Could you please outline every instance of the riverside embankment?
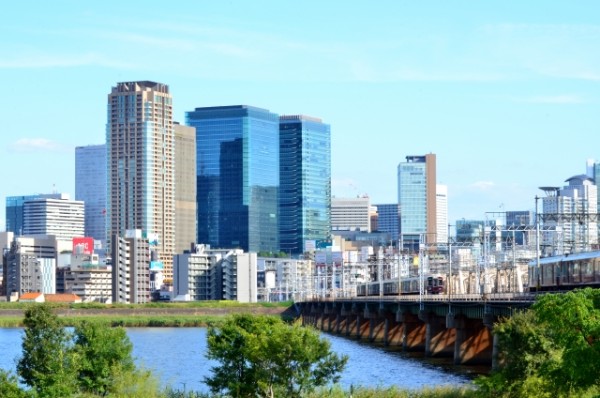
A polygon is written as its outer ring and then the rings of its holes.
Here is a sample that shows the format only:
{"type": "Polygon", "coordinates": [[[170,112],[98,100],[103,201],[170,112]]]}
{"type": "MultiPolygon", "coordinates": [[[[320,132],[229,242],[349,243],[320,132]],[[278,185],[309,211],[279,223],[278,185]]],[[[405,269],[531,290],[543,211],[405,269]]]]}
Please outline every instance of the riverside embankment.
{"type": "MultiPolygon", "coordinates": [[[[84,305],[56,306],[55,311],[66,325],[73,325],[85,320],[101,322],[116,325],[132,327],[153,326],[204,326],[211,322],[217,321],[230,314],[248,313],[262,315],[280,316],[287,319],[297,317],[293,305],[245,305],[226,303],[213,303],[205,306],[176,304],[113,306],[98,306],[88,307],[84,305]]],[[[22,326],[22,322],[27,305],[21,305],[16,308],[8,308],[0,306],[0,326],[7,327],[22,326]]]]}

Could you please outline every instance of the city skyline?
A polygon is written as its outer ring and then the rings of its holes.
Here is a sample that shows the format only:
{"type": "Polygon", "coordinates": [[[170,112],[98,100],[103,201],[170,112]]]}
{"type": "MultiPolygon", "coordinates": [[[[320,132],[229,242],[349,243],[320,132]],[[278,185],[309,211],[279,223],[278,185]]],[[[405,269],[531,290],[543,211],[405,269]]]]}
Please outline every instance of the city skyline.
{"type": "Polygon", "coordinates": [[[323,119],[331,126],[332,195],[340,198],[368,194],[372,203],[396,203],[396,168],[408,155],[436,153],[438,183],[448,186],[449,223],[461,218],[485,218],[485,212],[534,209],[534,197],[543,195],[538,186],[564,186],[566,179],[585,172],[585,160],[600,158],[599,114],[600,54],[600,5],[594,2],[510,2],[478,4],[459,0],[451,8],[440,2],[424,5],[393,2],[346,4],[307,2],[299,9],[288,4],[259,1],[246,4],[188,4],[185,9],[167,8],[157,3],[119,4],[119,14],[114,13],[117,2],[98,4],[59,1],[27,9],[25,4],[7,4],[0,47],[4,54],[0,64],[6,94],[0,101],[5,130],[0,137],[2,182],[0,197],[67,191],[74,198],[75,147],[105,143],[107,89],[119,82],[149,80],[167,83],[173,92],[174,121],[184,122],[184,112],[198,107],[246,104],[281,114],[307,114],[323,119]]]}

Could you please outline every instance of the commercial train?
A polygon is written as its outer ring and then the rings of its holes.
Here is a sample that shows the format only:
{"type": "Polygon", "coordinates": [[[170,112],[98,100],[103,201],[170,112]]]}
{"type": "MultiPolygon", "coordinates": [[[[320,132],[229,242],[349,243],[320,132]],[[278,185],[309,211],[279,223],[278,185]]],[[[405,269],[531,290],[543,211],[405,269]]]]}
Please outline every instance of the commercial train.
{"type": "Polygon", "coordinates": [[[593,251],[541,258],[539,260],[539,271],[537,259],[529,262],[529,292],[537,292],[568,290],[585,287],[591,287],[600,288],[600,251],[593,251]]]}
{"type": "MultiPolygon", "coordinates": [[[[388,280],[381,282],[372,282],[360,284],[357,287],[357,296],[380,296],[380,289],[383,288],[383,296],[411,294],[420,294],[419,284],[420,278],[418,277],[410,277],[408,278],[402,278],[400,283],[398,279],[392,280],[388,280]]],[[[441,274],[428,274],[424,276],[424,293],[429,294],[439,294],[444,292],[445,286],[445,276],[441,274]]]]}

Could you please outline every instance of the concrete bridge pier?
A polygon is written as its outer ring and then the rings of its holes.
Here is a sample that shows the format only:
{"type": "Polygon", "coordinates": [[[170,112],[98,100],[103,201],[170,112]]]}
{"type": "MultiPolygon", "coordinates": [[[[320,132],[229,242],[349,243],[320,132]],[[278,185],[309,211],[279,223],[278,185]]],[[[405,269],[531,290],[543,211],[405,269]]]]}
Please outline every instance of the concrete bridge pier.
{"type": "Polygon", "coordinates": [[[401,321],[403,325],[402,344],[403,351],[409,352],[414,351],[423,351],[425,347],[426,333],[426,328],[424,323],[419,320],[418,316],[408,312],[401,312],[401,321]]]}
{"type": "Polygon", "coordinates": [[[452,328],[447,328],[446,322],[446,318],[432,313],[423,312],[418,315],[420,319],[425,322],[426,329],[425,334],[425,357],[452,357],[454,354],[454,349],[456,337],[456,331],[452,328]]]}
{"type": "Polygon", "coordinates": [[[493,339],[490,330],[485,326],[481,320],[468,319],[463,316],[456,316],[453,321],[456,334],[456,338],[454,348],[454,364],[458,365],[467,364],[488,364],[492,361],[493,339]]]}

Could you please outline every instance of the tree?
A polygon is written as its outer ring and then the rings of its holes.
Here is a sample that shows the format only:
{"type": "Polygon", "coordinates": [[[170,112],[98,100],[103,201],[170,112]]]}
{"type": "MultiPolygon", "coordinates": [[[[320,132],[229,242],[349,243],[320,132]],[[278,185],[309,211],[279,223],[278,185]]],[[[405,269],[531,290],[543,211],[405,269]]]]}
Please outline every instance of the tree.
{"type": "Polygon", "coordinates": [[[135,367],[132,355],[133,347],[123,328],[111,328],[94,323],[84,322],[75,329],[74,340],[74,350],[77,355],[79,364],[77,378],[79,386],[85,391],[95,394],[102,395],[115,392],[117,378],[134,371],[135,367]]]}
{"type": "Polygon", "coordinates": [[[590,288],[561,294],[547,294],[540,297],[528,312],[515,315],[494,327],[494,333],[498,335],[499,349],[502,361],[502,367],[490,376],[477,381],[483,393],[488,395],[512,397],[565,397],[590,395],[594,396],[600,392],[600,316],[600,290],[590,288]]]}
{"type": "Polygon", "coordinates": [[[317,330],[288,325],[278,318],[263,316],[243,315],[230,316],[221,326],[210,326],[207,334],[208,346],[207,358],[219,361],[220,365],[212,368],[213,375],[204,380],[214,393],[225,391],[234,397],[279,396],[296,397],[317,387],[339,380],[339,374],[343,369],[347,361],[346,355],[341,357],[330,351],[329,341],[320,338],[317,330]]]}
{"type": "Polygon", "coordinates": [[[62,397],[71,396],[76,390],[75,373],[76,365],[70,343],[70,335],[61,324],[49,305],[45,304],[36,304],[26,310],[24,319],[25,333],[22,343],[22,355],[17,364],[17,372],[24,384],[30,386],[40,397],[62,397]]]}
{"type": "Polygon", "coordinates": [[[7,398],[25,398],[28,396],[26,392],[21,389],[18,384],[17,378],[12,374],[0,369],[0,397],[7,398]]]}

